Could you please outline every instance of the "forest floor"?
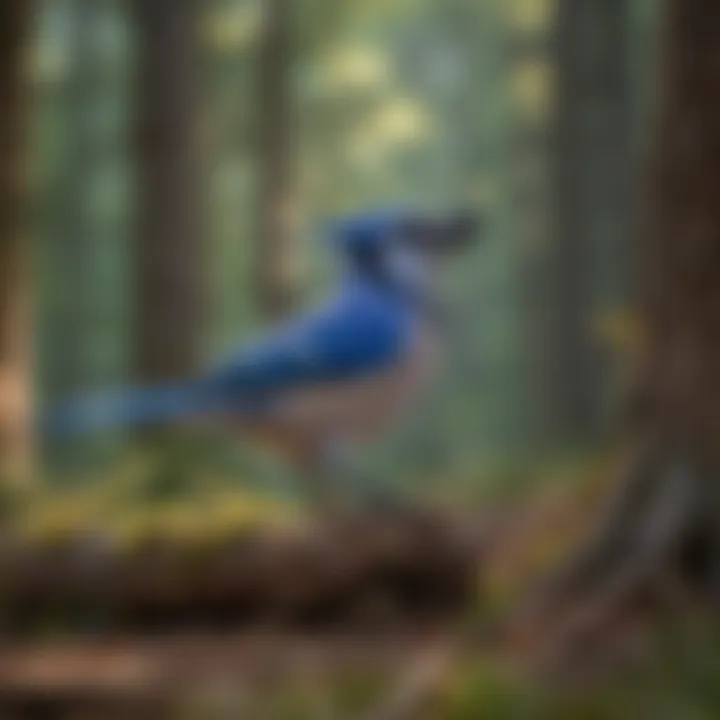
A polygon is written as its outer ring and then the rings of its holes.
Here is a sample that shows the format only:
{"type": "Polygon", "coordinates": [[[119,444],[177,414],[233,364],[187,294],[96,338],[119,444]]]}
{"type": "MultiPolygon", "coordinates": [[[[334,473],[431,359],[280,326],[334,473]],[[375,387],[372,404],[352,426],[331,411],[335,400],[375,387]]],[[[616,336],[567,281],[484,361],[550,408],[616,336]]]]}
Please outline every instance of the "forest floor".
{"type": "MultiPolygon", "coordinates": [[[[214,627],[192,621],[173,627],[106,626],[100,631],[54,630],[6,640],[0,647],[0,719],[59,718],[93,720],[236,719],[259,720],[439,720],[620,720],[640,717],[715,720],[720,716],[720,664],[717,660],[717,623],[698,614],[650,636],[632,616],[616,626],[614,634],[626,651],[623,664],[607,662],[602,673],[572,673],[542,678],[507,660],[492,636],[497,622],[585,534],[597,512],[602,485],[590,482],[583,486],[550,488],[519,501],[505,499],[480,513],[443,515],[443,523],[470,541],[471,593],[439,597],[450,604],[417,609],[415,602],[390,608],[364,601],[363,611],[317,623],[317,618],[258,616],[253,621],[214,627]]],[[[586,647],[576,670],[590,668],[589,655],[598,656],[597,647],[586,647]]],[[[433,558],[423,543],[416,548],[430,564],[442,561],[442,554],[433,558]]],[[[338,538],[330,532],[323,545],[338,545],[338,538]]]]}
{"type": "MultiPolygon", "coordinates": [[[[120,627],[93,634],[58,633],[9,641],[0,646],[0,718],[61,717],[105,718],[246,717],[252,720],[291,720],[301,717],[336,720],[374,715],[374,705],[405,703],[405,695],[425,694],[424,684],[433,685],[453,661],[467,636],[490,624],[505,605],[548,566],[568,537],[579,530],[583,520],[576,501],[563,493],[548,493],[528,504],[507,503],[481,513],[443,515],[442,524],[467,541],[465,549],[471,586],[466,594],[441,596],[441,605],[411,613],[425,588],[412,581],[408,603],[388,609],[374,606],[324,622],[276,622],[267,616],[254,623],[214,628],[190,623],[175,629],[159,627],[141,632],[120,627]]],[[[451,558],[425,537],[423,543],[410,551],[418,555],[422,568],[451,558]]],[[[372,524],[360,545],[367,548],[369,536],[382,537],[382,528],[372,524]]],[[[430,580],[443,582],[443,576],[431,573],[430,580]]],[[[338,543],[332,532],[325,544],[338,543]]],[[[356,557],[349,545],[345,557],[356,557]]]]}
{"type": "Polygon", "coordinates": [[[4,648],[0,654],[0,710],[3,718],[45,712],[50,716],[114,717],[125,718],[166,716],[193,708],[198,717],[298,718],[301,705],[319,712],[311,717],[345,717],[381,696],[383,689],[399,682],[408,669],[444,656],[450,636],[446,628],[395,628],[379,633],[305,633],[255,630],[219,636],[185,633],[143,639],[129,637],[87,641],[57,641],[4,648]]]}

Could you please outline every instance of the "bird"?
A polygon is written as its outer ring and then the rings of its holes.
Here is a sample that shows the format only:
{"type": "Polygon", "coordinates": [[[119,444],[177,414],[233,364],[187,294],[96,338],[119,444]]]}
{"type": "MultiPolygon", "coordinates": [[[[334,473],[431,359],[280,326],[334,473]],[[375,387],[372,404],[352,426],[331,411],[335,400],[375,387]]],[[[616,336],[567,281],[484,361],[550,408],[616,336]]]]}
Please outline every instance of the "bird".
{"type": "Polygon", "coordinates": [[[62,404],[45,415],[42,432],[47,437],[72,437],[123,427],[150,428],[177,423],[198,423],[223,428],[269,448],[305,477],[313,501],[325,506],[337,500],[339,477],[353,476],[351,459],[359,448],[384,436],[406,414],[435,374],[443,341],[443,326],[447,323],[438,277],[447,260],[459,254],[476,237],[479,223],[475,214],[465,211],[439,213],[405,209],[374,209],[331,220],[329,234],[333,250],[342,264],[337,283],[319,305],[282,321],[193,379],[156,386],[116,391],[62,404]]]}

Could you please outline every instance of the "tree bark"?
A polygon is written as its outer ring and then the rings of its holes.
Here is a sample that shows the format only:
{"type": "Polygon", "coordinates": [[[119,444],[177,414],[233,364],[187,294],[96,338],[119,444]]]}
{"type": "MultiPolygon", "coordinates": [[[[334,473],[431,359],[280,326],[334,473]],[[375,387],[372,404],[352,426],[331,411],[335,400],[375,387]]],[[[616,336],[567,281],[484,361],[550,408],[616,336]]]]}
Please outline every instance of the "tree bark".
{"type": "Polygon", "coordinates": [[[538,184],[538,164],[549,169],[550,191],[545,212],[536,208],[526,232],[527,241],[524,304],[526,308],[531,409],[531,433],[538,443],[558,447],[587,443],[602,426],[602,398],[607,395],[609,372],[594,333],[595,322],[603,312],[613,312],[613,303],[626,304],[630,277],[618,268],[629,268],[628,207],[631,132],[628,63],[630,9],[627,0],[561,0],[557,4],[556,27],[549,61],[555,70],[555,116],[546,132],[538,127],[534,136],[525,131],[524,163],[538,184]],[[542,157],[549,148],[551,158],[542,157]]]}
{"type": "Polygon", "coordinates": [[[139,177],[137,200],[138,223],[134,253],[136,280],[134,303],[134,374],[140,382],[154,382],[187,375],[195,369],[201,345],[203,305],[202,206],[200,154],[199,7],[197,0],[134,0],[134,9],[138,43],[137,101],[137,131],[136,148],[139,177]]]}
{"type": "Polygon", "coordinates": [[[292,3],[287,0],[268,0],[263,4],[264,18],[259,59],[258,96],[259,208],[259,222],[257,276],[257,289],[260,311],[265,317],[274,318],[283,315],[291,305],[296,271],[294,247],[295,199],[293,176],[293,123],[290,81],[291,59],[291,13],[292,3]]]}
{"type": "Polygon", "coordinates": [[[651,160],[650,203],[652,209],[644,239],[645,279],[643,306],[647,334],[642,379],[648,414],[656,416],[678,436],[713,456],[717,456],[720,398],[716,380],[720,364],[720,333],[717,324],[720,302],[720,112],[720,7],[708,0],[676,0],[670,4],[666,34],[664,68],[655,145],[651,160]]]}
{"type": "Polygon", "coordinates": [[[639,239],[642,280],[643,348],[637,374],[637,387],[632,400],[632,429],[637,440],[626,477],[621,478],[617,495],[595,534],[581,553],[552,580],[528,615],[536,626],[554,634],[555,644],[595,631],[624,604],[641,593],[662,594],[670,579],[672,586],[687,586],[716,598],[720,585],[720,489],[717,482],[720,469],[720,392],[717,381],[720,364],[720,102],[720,6],[710,0],[671,0],[667,12],[657,120],[649,165],[647,218],[639,239]],[[561,629],[544,619],[547,613],[559,620],[561,629]]]}
{"type": "Polygon", "coordinates": [[[30,370],[30,357],[27,327],[28,320],[25,243],[23,239],[23,223],[27,190],[25,171],[25,133],[27,125],[27,86],[25,52],[33,16],[33,3],[29,0],[9,0],[0,6],[0,105],[2,109],[0,116],[0,468],[4,471],[14,470],[24,465],[29,456],[30,370]]]}

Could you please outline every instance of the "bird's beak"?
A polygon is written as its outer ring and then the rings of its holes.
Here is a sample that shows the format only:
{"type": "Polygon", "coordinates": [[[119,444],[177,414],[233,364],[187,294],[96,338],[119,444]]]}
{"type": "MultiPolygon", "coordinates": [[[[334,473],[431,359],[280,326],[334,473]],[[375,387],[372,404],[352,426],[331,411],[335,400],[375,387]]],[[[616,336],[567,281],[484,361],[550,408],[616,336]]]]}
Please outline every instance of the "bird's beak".
{"type": "Polygon", "coordinates": [[[478,236],[481,225],[480,219],[475,213],[463,212],[456,212],[440,215],[413,217],[405,226],[401,235],[404,241],[422,250],[430,255],[441,256],[452,256],[468,248],[478,236]]]}

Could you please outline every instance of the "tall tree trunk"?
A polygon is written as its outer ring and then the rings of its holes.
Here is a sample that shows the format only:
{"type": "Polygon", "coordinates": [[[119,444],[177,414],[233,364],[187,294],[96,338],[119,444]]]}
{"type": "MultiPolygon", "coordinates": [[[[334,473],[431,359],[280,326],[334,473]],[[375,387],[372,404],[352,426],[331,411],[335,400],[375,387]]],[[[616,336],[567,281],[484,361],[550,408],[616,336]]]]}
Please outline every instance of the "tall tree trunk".
{"type": "MultiPolygon", "coordinates": [[[[57,215],[54,219],[52,240],[43,251],[47,267],[52,268],[41,289],[49,296],[43,311],[39,316],[43,351],[38,358],[40,393],[51,402],[80,394],[93,386],[96,365],[93,361],[93,350],[97,337],[95,323],[103,289],[97,284],[98,261],[102,246],[93,212],[92,192],[102,151],[97,122],[98,94],[103,82],[101,55],[98,40],[98,30],[105,3],[101,0],[72,0],[66,5],[71,33],[68,51],[69,63],[62,89],[63,109],[61,127],[64,152],[63,171],[67,181],[57,189],[57,215]]],[[[46,470],[76,473],[88,457],[87,447],[72,446],[55,438],[43,437],[42,456],[46,470]]]]}
{"type": "Polygon", "coordinates": [[[0,6],[0,104],[2,108],[0,115],[0,469],[6,471],[20,467],[29,458],[30,366],[27,325],[27,296],[25,244],[23,240],[23,220],[26,195],[25,165],[26,93],[27,84],[25,54],[35,4],[29,0],[9,0],[0,6]]]}
{"type": "Polygon", "coordinates": [[[534,424],[542,426],[541,439],[555,445],[588,442],[600,428],[601,402],[607,383],[607,368],[602,364],[594,329],[599,315],[613,310],[613,303],[624,306],[629,280],[621,269],[629,265],[627,196],[629,181],[630,105],[628,87],[629,5],[627,0],[558,0],[554,48],[556,118],[549,142],[555,153],[548,223],[541,219],[531,231],[536,235],[528,254],[529,274],[540,279],[528,283],[527,298],[531,341],[528,354],[538,416],[534,424]]]}
{"type": "Polygon", "coordinates": [[[138,43],[137,94],[138,223],[134,253],[136,284],[134,300],[134,374],[139,381],[152,382],[187,375],[197,364],[201,343],[203,293],[202,218],[199,117],[200,24],[198,0],[133,0],[138,43]]]}
{"type": "MultiPolygon", "coordinates": [[[[522,347],[521,371],[523,379],[521,436],[524,444],[534,450],[544,449],[561,441],[562,430],[555,409],[556,384],[554,380],[555,365],[558,348],[548,323],[555,310],[550,303],[551,261],[556,262],[555,256],[551,175],[553,120],[549,107],[524,107],[520,97],[514,97],[514,121],[512,129],[512,179],[513,227],[521,242],[517,255],[519,316],[522,347]]],[[[529,73],[540,73],[537,82],[542,82],[542,73],[552,74],[554,42],[550,29],[544,25],[530,32],[526,31],[513,42],[512,67],[514,75],[513,85],[521,87],[529,73]]]]}
{"type": "Polygon", "coordinates": [[[97,91],[102,81],[100,60],[97,50],[97,21],[102,2],[95,0],[74,0],[69,5],[72,32],[69,69],[65,91],[66,115],[64,144],[67,149],[64,162],[68,182],[62,187],[60,200],[62,207],[58,221],[59,232],[51,251],[54,277],[58,279],[57,295],[62,298],[62,309],[52,320],[52,357],[47,369],[47,388],[50,394],[73,395],[87,389],[92,369],[89,362],[90,344],[93,339],[92,319],[98,288],[93,276],[99,243],[93,226],[92,211],[90,200],[99,151],[95,109],[97,102],[97,91]]]}
{"type": "MultiPolygon", "coordinates": [[[[555,577],[537,607],[544,612],[554,611],[567,635],[584,637],[640,591],[662,590],[668,580],[688,582],[716,598],[720,585],[720,396],[717,380],[720,370],[720,100],[720,5],[710,0],[671,0],[668,7],[658,119],[649,169],[648,217],[639,244],[643,282],[644,345],[638,370],[638,387],[632,404],[635,442],[627,473],[597,533],[579,555],[555,577]]],[[[537,624],[538,609],[531,615],[537,624]]]]}
{"type": "Polygon", "coordinates": [[[596,389],[596,365],[591,343],[590,328],[592,311],[592,270],[588,228],[591,220],[589,174],[593,170],[585,165],[590,149],[586,131],[587,99],[597,88],[587,88],[586,84],[597,69],[588,50],[589,35],[595,29],[586,27],[598,0],[563,0],[558,4],[557,31],[557,96],[555,203],[556,233],[555,275],[551,281],[550,290],[553,295],[552,312],[556,332],[550,334],[555,347],[553,390],[560,431],[564,440],[586,439],[591,433],[594,414],[594,396],[596,389]]]}
{"type": "MultiPolygon", "coordinates": [[[[557,350],[554,384],[562,434],[570,440],[587,440],[598,428],[599,398],[603,383],[597,343],[592,331],[601,307],[598,301],[599,289],[606,295],[615,282],[605,283],[602,274],[612,267],[627,264],[625,196],[628,187],[629,125],[627,35],[629,12],[627,0],[561,0],[558,6],[557,59],[556,192],[557,246],[556,265],[557,275],[553,279],[557,350]],[[602,263],[609,253],[612,260],[602,263]]],[[[615,287],[619,294],[625,288],[615,287]]]]}
{"type": "Polygon", "coordinates": [[[260,49],[258,86],[259,98],[258,121],[259,143],[259,224],[257,276],[259,305],[262,314],[271,319],[287,312],[292,299],[295,276],[294,229],[295,200],[293,176],[293,125],[290,81],[291,59],[291,15],[293,4],[288,0],[266,0],[263,4],[264,17],[260,49]]]}

